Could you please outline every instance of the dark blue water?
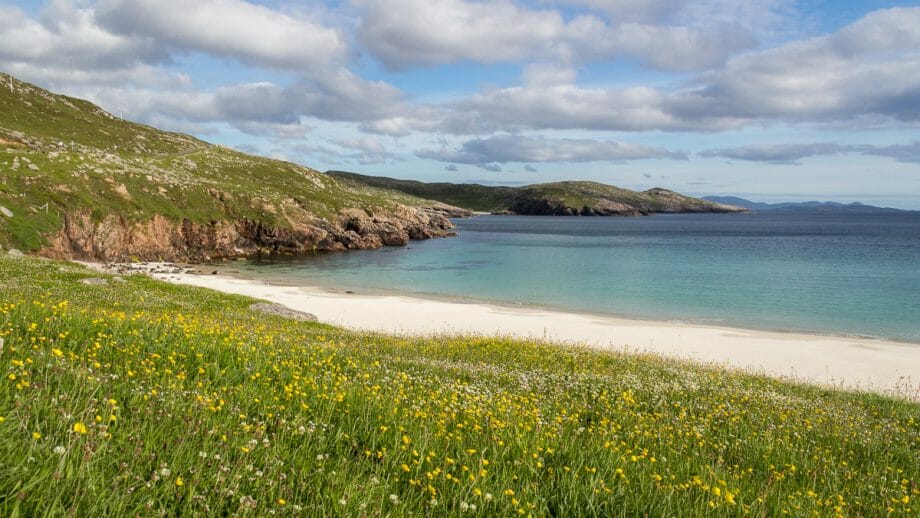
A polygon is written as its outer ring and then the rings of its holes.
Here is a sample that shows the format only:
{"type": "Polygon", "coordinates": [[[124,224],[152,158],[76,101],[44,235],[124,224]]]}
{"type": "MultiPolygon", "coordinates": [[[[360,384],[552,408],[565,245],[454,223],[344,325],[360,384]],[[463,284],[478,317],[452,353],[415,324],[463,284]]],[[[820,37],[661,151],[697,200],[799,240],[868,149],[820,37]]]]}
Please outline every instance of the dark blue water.
{"type": "Polygon", "coordinates": [[[307,257],[263,259],[234,265],[248,274],[265,279],[364,291],[384,291],[540,306],[658,320],[672,320],[753,328],[881,337],[920,343],[920,213],[853,215],[764,213],[747,215],[662,215],[638,218],[591,218],[484,216],[458,221],[459,237],[415,242],[404,248],[324,254],[307,257]]]}

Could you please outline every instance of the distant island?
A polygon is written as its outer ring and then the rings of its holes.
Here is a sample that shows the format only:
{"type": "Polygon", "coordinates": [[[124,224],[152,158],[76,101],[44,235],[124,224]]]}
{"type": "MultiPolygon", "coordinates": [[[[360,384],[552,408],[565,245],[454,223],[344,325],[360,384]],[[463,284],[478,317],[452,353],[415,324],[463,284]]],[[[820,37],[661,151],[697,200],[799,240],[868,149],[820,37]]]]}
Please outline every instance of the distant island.
{"type": "Polygon", "coordinates": [[[597,182],[583,181],[568,181],[538,184],[516,187],[453,183],[430,183],[364,175],[340,171],[330,171],[326,173],[342,182],[348,182],[356,186],[366,186],[401,192],[412,196],[434,200],[473,211],[497,214],[575,216],[638,216],[659,213],[729,213],[746,212],[747,208],[686,196],[663,188],[655,188],[639,192],[597,182]]]}
{"type": "Polygon", "coordinates": [[[833,213],[853,213],[857,214],[876,213],[909,212],[901,209],[873,206],[858,202],[844,203],[829,201],[784,202],[780,203],[771,203],[757,202],[734,196],[706,196],[701,199],[716,203],[725,204],[741,207],[754,211],[812,212],[833,213]]]}

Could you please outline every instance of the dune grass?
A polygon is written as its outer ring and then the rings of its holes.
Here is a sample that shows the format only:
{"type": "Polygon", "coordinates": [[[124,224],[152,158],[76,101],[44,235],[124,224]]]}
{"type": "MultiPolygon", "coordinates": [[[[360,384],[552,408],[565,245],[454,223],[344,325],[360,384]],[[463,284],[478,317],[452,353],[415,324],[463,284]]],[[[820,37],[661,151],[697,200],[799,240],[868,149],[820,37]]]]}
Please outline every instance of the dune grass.
{"type": "Polygon", "coordinates": [[[843,516],[916,515],[920,507],[920,405],[875,395],[833,391],[646,356],[606,353],[521,340],[474,337],[416,338],[355,333],[320,324],[294,322],[249,311],[250,299],[131,276],[119,281],[68,263],[5,256],[0,259],[0,338],[4,338],[0,400],[0,515],[130,516],[159,514],[353,516],[490,515],[577,516],[778,516],[843,516]],[[106,286],[81,284],[86,277],[107,277],[106,286]]]}

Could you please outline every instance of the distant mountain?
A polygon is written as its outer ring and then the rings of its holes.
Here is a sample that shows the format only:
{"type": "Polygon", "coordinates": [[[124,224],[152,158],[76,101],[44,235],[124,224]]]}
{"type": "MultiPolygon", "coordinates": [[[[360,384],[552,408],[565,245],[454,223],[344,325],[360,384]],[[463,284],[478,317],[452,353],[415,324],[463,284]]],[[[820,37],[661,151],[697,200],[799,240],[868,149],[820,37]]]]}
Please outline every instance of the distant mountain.
{"type": "Polygon", "coordinates": [[[744,212],[748,209],[686,196],[666,189],[656,188],[638,192],[596,182],[580,181],[571,181],[537,184],[520,187],[490,186],[475,184],[431,183],[370,176],[331,170],[328,174],[344,185],[353,182],[355,188],[362,186],[395,191],[476,211],[506,214],[531,215],[633,216],[662,213],[715,212],[723,213],[744,212]]]}
{"type": "Polygon", "coordinates": [[[757,202],[734,196],[707,196],[702,199],[716,203],[738,206],[755,211],[815,212],[840,213],[873,213],[906,212],[900,209],[873,206],[857,202],[850,203],[811,201],[801,202],[766,203],[757,202]]]}

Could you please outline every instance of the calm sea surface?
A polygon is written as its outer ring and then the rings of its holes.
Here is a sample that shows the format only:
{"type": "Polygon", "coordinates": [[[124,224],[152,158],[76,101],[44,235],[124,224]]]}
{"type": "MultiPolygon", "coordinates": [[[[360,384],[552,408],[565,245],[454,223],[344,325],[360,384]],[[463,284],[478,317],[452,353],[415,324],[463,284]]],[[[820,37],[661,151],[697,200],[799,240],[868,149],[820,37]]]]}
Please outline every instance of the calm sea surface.
{"type": "Polygon", "coordinates": [[[815,215],[762,213],[749,215],[661,215],[637,218],[612,218],[482,216],[457,222],[460,237],[413,242],[408,247],[326,254],[295,258],[274,258],[235,263],[227,267],[264,280],[339,288],[364,292],[389,292],[495,302],[611,314],[619,316],[755,328],[881,337],[920,343],[920,213],[869,215],[815,215]]]}

